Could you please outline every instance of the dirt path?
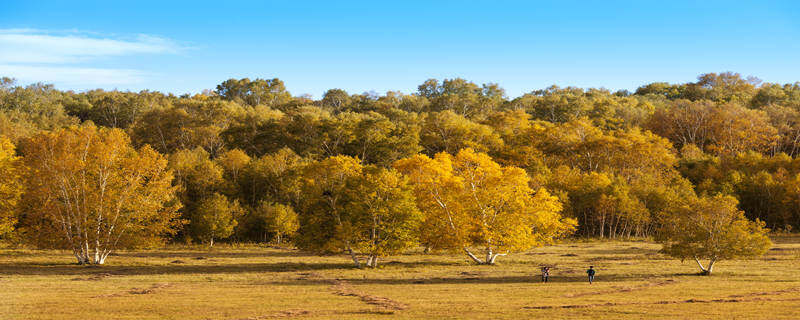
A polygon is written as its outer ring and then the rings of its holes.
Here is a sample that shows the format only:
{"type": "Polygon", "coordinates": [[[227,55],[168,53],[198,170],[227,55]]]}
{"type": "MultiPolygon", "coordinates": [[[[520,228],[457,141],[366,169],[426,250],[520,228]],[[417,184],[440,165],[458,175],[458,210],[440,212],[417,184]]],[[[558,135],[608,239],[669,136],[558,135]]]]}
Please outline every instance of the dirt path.
{"type": "Polygon", "coordinates": [[[235,320],[260,320],[269,319],[284,318],[288,318],[302,316],[307,316],[311,314],[311,312],[307,310],[293,309],[291,310],[286,310],[277,312],[273,314],[261,316],[257,316],[245,318],[239,318],[235,320]]]}
{"type": "Polygon", "coordinates": [[[355,297],[365,303],[379,308],[386,313],[390,313],[407,309],[409,305],[387,298],[368,294],[354,289],[345,280],[337,279],[329,279],[324,277],[320,274],[312,272],[306,272],[304,273],[299,273],[295,280],[313,280],[326,282],[331,285],[330,289],[333,294],[341,296],[355,297]]]}
{"type": "Polygon", "coordinates": [[[350,296],[359,298],[363,302],[370,305],[376,306],[390,313],[407,309],[409,307],[405,304],[385,297],[370,295],[356,290],[351,287],[344,280],[333,280],[331,290],[332,288],[334,294],[342,296],[350,296]]]}
{"type": "Polygon", "coordinates": [[[138,295],[151,294],[156,292],[164,288],[170,287],[173,285],[169,283],[158,283],[154,284],[147,288],[132,288],[127,291],[119,293],[108,294],[96,296],[93,298],[100,298],[117,297],[129,295],[138,295]]]}

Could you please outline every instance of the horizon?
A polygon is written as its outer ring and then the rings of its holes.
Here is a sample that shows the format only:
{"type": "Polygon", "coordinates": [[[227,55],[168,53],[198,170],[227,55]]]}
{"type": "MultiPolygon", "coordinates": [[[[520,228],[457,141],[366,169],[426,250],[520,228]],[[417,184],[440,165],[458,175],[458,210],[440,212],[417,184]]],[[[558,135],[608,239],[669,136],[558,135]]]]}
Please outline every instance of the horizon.
{"type": "Polygon", "coordinates": [[[712,1],[699,4],[682,1],[666,4],[646,4],[624,1],[585,4],[571,3],[528,3],[512,1],[485,7],[476,6],[476,2],[392,3],[349,2],[344,4],[309,2],[303,3],[253,2],[220,8],[202,3],[140,3],[134,6],[96,2],[68,3],[49,2],[8,4],[0,19],[0,75],[17,79],[19,84],[48,83],[59,89],[81,92],[95,89],[129,91],[151,90],[178,95],[199,93],[231,78],[278,78],[284,81],[288,91],[297,97],[308,93],[318,100],[327,89],[341,88],[351,94],[394,91],[413,93],[424,80],[462,78],[479,84],[498,83],[510,98],[550,86],[631,90],[655,81],[673,83],[693,82],[702,73],[731,71],[772,83],[796,83],[800,56],[800,5],[787,0],[765,4],[754,1],[735,3],[712,1]]]}
{"type": "MultiPolygon", "coordinates": [[[[230,79],[237,80],[241,80],[246,78],[230,78],[221,80],[216,84],[208,88],[201,89],[196,92],[173,92],[147,88],[143,88],[138,90],[109,88],[66,89],[45,81],[22,83],[16,78],[7,76],[0,74],[0,77],[6,77],[13,81],[13,86],[19,86],[24,87],[37,84],[48,85],[53,85],[56,90],[78,93],[86,93],[91,91],[100,90],[107,92],[124,92],[139,93],[145,91],[160,93],[166,95],[172,95],[177,97],[185,95],[194,96],[192,95],[201,94],[206,90],[212,92],[216,90],[216,85],[230,79]]],[[[532,88],[517,95],[512,96],[505,92],[504,97],[509,100],[512,100],[534,92],[540,90],[544,90],[552,87],[565,88],[575,88],[583,90],[605,90],[611,93],[627,90],[631,95],[639,88],[655,83],[684,84],[694,82],[690,80],[680,83],[655,80],[643,83],[640,85],[632,88],[612,89],[601,86],[595,87],[561,86],[554,84],[542,87],[532,88]]],[[[391,92],[398,92],[411,95],[418,94],[418,89],[416,85],[413,89],[407,90],[394,90],[390,89],[383,92],[378,92],[374,90],[359,92],[352,92],[345,90],[349,95],[370,94],[376,94],[379,96],[384,96],[391,92]]],[[[708,74],[714,74],[731,73],[740,75],[742,79],[748,79],[755,78],[759,86],[764,84],[777,82],[765,81],[759,77],[750,75],[744,75],[733,71],[708,72],[698,74],[693,80],[697,80],[701,75],[708,74]]],[[[291,85],[284,83],[287,88],[287,92],[293,97],[302,97],[309,94],[315,101],[323,98],[324,92],[318,96],[305,93],[296,94],[289,89],[291,85]]],[[[478,85],[489,84],[497,84],[502,89],[506,88],[500,83],[494,82],[480,83],[472,81],[469,79],[463,79],[478,85]]],[[[455,78],[429,78],[419,82],[420,86],[427,80],[431,79],[439,81],[457,79],[455,78]]],[[[785,85],[800,84],[800,80],[796,81],[776,84],[785,85]]],[[[247,78],[250,80],[262,79],[263,80],[270,80],[270,78],[247,78]]],[[[332,87],[328,89],[340,89],[342,88],[332,87]]],[[[276,78],[282,81],[284,79],[276,78]]]]}

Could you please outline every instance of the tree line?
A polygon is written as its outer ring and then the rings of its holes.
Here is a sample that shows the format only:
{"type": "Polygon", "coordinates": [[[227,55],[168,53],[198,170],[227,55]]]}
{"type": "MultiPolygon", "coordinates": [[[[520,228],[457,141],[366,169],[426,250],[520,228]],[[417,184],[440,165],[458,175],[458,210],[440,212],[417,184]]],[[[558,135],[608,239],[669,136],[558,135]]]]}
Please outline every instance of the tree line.
{"type": "Polygon", "coordinates": [[[493,263],[500,255],[553,241],[557,237],[572,234],[585,237],[661,237],[665,243],[682,243],[668,227],[682,224],[682,217],[700,218],[711,214],[701,204],[717,200],[732,225],[757,233],[766,228],[789,231],[800,226],[800,161],[800,84],[773,84],[727,72],[703,74],[694,82],[682,84],[650,83],[633,92],[553,86],[510,99],[498,84],[476,84],[463,79],[427,80],[412,95],[399,92],[351,94],[341,89],[329,89],[320,100],[290,94],[280,79],[230,79],[200,94],[178,96],[151,91],[129,92],[94,90],[83,92],[61,91],[45,84],[19,85],[7,77],[0,80],[0,172],[6,178],[0,187],[0,231],[4,239],[72,249],[81,263],[102,263],[112,248],[155,245],[164,241],[202,242],[212,246],[215,241],[282,241],[288,238],[302,248],[323,252],[349,252],[357,265],[374,266],[380,257],[420,244],[431,250],[460,250],[477,263],[493,263]]]}

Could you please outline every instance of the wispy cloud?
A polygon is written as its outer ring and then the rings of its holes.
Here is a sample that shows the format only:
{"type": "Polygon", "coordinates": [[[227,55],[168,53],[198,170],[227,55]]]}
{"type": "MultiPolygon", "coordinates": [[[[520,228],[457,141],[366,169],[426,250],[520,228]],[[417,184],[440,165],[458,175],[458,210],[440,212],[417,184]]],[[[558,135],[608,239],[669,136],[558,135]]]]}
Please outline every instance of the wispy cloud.
{"type": "Polygon", "coordinates": [[[168,38],[142,34],[130,37],[105,36],[92,33],[73,31],[49,31],[33,29],[0,29],[0,75],[15,77],[25,81],[38,81],[75,86],[87,85],[96,86],[123,85],[143,82],[148,75],[145,71],[120,68],[99,68],[90,64],[98,60],[129,56],[176,54],[186,49],[168,38]]]}
{"type": "Polygon", "coordinates": [[[143,71],[130,69],[99,68],[58,66],[39,66],[17,65],[0,65],[0,75],[9,76],[32,82],[37,82],[54,83],[71,87],[81,87],[88,86],[109,87],[139,84],[144,83],[151,74],[143,71]]]}

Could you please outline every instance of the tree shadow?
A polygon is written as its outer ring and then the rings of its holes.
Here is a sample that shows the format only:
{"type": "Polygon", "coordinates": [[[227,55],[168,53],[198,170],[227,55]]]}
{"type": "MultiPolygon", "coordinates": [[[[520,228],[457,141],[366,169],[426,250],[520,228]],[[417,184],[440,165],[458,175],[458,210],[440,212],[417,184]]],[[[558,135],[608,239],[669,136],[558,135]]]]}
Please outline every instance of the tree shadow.
{"type": "Polygon", "coordinates": [[[658,249],[645,248],[639,247],[632,247],[623,248],[607,249],[593,249],[581,251],[584,255],[601,255],[606,256],[623,255],[646,254],[655,254],[660,253],[658,249]]]}
{"type": "Polygon", "coordinates": [[[774,234],[776,235],[771,235],[770,238],[773,242],[773,243],[777,245],[788,244],[796,244],[800,243],[800,237],[796,234],[774,234]]]}
{"type": "MultiPolygon", "coordinates": [[[[354,264],[343,259],[343,262],[320,262],[314,263],[292,262],[262,263],[219,263],[203,264],[173,263],[161,265],[115,265],[111,264],[100,266],[92,265],[88,266],[71,263],[50,263],[46,264],[29,262],[25,263],[0,263],[0,275],[88,275],[105,274],[121,276],[167,274],[227,274],[268,272],[279,273],[305,271],[338,270],[359,270],[354,264]]],[[[463,266],[463,264],[451,262],[405,262],[393,261],[385,265],[394,268],[405,268],[409,269],[434,266],[463,266]]],[[[367,272],[371,272],[371,269],[363,269],[367,272]]]]}
{"type": "MultiPolygon", "coordinates": [[[[345,281],[350,284],[357,285],[429,285],[452,284],[517,284],[521,283],[540,284],[544,286],[562,283],[579,283],[584,282],[588,284],[588,280],[587,276],[568,275],[560,276],[551,276],[546,284],[542,282],[539,274],[527,276],[478,276],[456,277],[438,277],[409,279],[387,278],[371,278],[341,277],[334,279],[337,281],[345,281]]],[[[626,275],[610,275],[602,277],[595,277],[594,283],[610,283],[637,281],[649,281],[666,278],[663,276],[654,276],[650,274],[630,274],[626,275]]],[[[304,279],[299,279],[284,281],[271,281],[264,283],[272,285],[288,285],[295,286],[332,284],[332,279],[304,279]]]]}
{"type": "Polygon", "coordinates": [[[144,251],[120,252],[112,253],[110,258],[117,257],[150,258],[160,258],[169,259],[173,258],[194,259],[229,258],[248,258],[301,257],[313,257],[326,256],[309,252],[281,250],[283,251],[266,251],[262,252],[244,251],[241,252],[221,251],[144,251]]]}
{"type": "Polygon", "coordinates": [[[329,270],[354,269],[353,263],[296,263],[286,262],[284,263],[258,263],[236,264],[207,264],[201,265],[179,264],[157,265],[145,265],[139,266],[125,265],[83,266],[75,264],[37,264],[33,263],[13,264],[5,263],[0,265],[0,274],[5,275],[89,275],[103,273],[122,276],[141,275],[170,274],[224,274],[270,272],[284,272],[329,270]]]}

